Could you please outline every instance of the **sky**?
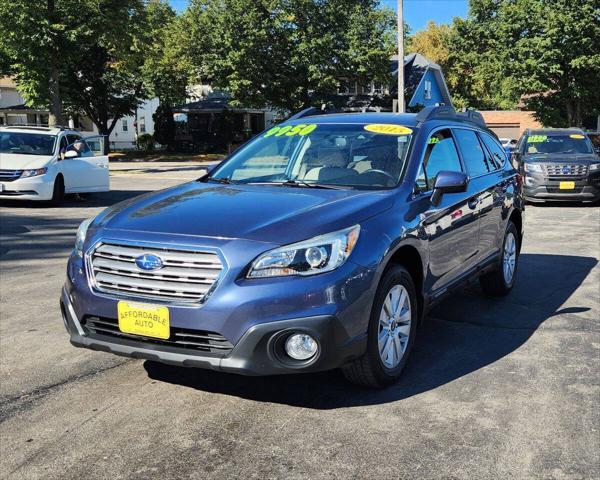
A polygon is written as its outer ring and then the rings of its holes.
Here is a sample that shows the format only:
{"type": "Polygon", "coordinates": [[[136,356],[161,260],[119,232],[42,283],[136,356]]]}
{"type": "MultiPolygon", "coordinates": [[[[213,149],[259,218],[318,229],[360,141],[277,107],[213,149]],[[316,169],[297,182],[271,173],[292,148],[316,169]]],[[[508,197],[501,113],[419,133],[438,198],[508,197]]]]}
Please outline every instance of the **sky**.
{"type": "MultiPolygon", "coordinates": [[[[425,28],[429,20],[433,20],[437,23],[450,23],[455,16],[465,17],[468,9],[468,0],[404,0],[404,9],[405,21],[410,27],[412,33],[425,28]]],[[[169,0],[170,5],[179,12],[184,10],[189,0],[169,0]]],[[[395,10],[397,5],[397,0],[380,0],[381,4],[395,10]]]]}

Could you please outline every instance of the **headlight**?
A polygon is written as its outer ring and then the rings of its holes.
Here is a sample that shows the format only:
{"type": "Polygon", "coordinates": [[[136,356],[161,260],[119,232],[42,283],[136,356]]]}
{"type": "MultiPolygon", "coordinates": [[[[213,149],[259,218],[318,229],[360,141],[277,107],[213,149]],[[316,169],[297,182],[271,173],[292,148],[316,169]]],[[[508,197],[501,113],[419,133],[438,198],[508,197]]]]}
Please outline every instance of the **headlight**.
{"type": "Polygon", "coordinates": [[[37,176],[45,174],[47,172],[47,168],[45,166],[44,168],[36,169],[24,170],[20,178],[25,178],[37,176]]]}
{"type": "Polygon", "coordinates": [[[524,169],[526,172],[533,173],[543,173],[542,166],[538,164],[530,163],[524,163],[524,169]]]}
{"type": "Polygon", "coordinates": [[[77,231],[76,239],[75,244],[75,250],[77,254],[81,257],[83,257],[83,251],[84,243],[86,238],[87,232],[89,226],[92,222],[94,218],[90,218],[83,221],[80,225],[77,231]]]}
{"type": "Polygon", "coordinates": [[[590,171],[595,171],[600,170],[600,163],[594,163],[596,164],[591,164],[589,168],[590,171]]]}
{"type": "Polygon", "coordinates": [[[258,278],[297,275],[304,276],[327,272],[336,269],[344,263],[354,249],[360,233],[360,226],[356,225],[347,229],[313,238],[305,241],[275,249],[260,256],[253,262],[248,273],[248,278],[258,278]]]}

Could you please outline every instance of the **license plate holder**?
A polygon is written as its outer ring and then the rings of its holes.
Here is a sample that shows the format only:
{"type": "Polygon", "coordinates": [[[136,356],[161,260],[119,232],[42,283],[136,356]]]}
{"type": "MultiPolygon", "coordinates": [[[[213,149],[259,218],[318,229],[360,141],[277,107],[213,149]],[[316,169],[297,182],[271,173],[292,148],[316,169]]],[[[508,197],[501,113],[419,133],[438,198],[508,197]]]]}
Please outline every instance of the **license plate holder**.
{"type": "Polygon", "coordinates": [[[118,320],[119,330],[124,333],[153,338],[166,339],[170,338],[170,317],[168,308],[163,306],[149,304],[145,304],[123,301],[118,301],[118,320]]]}
{"type": "Polygon", "coordinates": [[[575,182],[573,181],[561,181],[559,184],[559,189],[562,190],[573,190],[575,187],[575,182]]]}

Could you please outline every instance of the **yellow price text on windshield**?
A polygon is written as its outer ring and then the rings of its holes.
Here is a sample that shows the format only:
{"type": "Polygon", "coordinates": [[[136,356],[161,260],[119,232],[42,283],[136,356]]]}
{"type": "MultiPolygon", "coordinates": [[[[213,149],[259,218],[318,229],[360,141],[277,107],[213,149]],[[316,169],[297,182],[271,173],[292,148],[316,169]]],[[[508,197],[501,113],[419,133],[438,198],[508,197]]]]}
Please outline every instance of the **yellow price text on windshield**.
{"type": "Polygon", "coordinates": [[[312,132],[317,128],[317,124],[300,124],[296,125],[291,125],[277,126],[272,128],[266,132],[263,136],[264,138],[274,136],[279,137],[284,136],[288,136],[288,137],[297,135],[302,136],[308,135],[312,132]]]}
{"type": "Polygon", "coordinates": [[[546,141],[547,139],[547,135],[532,135],[527,138],[527,143],[541,143],[546,141]]]}
{"type": "Polygon", "coordinates": [[[390,124],[369,124],[364,126],[365,130],[370,132],[391,135],[408,135],[412,134],[412,130],[409,128],[403,126],[390,124]]]}
{"type": "Polygon", "coordinates": [[[585,136],[580,134],[572,134],[571,133],[570,138],[574,139],[578,139],[580,140],[585,138],[585,136]]]}

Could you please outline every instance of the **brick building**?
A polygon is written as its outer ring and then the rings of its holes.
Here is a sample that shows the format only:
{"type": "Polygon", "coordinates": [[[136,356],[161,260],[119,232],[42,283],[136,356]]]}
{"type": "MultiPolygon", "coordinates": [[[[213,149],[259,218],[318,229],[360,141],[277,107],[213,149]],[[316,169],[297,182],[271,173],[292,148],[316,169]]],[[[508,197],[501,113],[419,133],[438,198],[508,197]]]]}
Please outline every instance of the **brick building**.
{"type": "Polygon", "coordinates": [[[488,127],[493,131],[501,138],[511,138],[518,139],[526,128],[542,128],[542,124],[533,117],[533,112],[529,111],[516,110],[508,111],[493,110],[489,111],[480,111],[488,127]]]}

